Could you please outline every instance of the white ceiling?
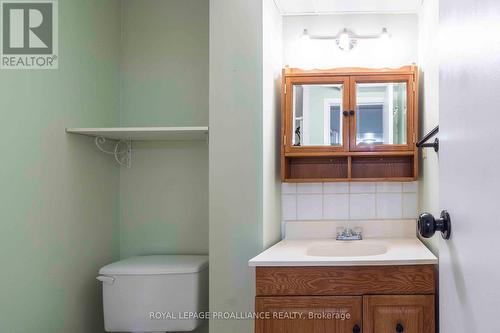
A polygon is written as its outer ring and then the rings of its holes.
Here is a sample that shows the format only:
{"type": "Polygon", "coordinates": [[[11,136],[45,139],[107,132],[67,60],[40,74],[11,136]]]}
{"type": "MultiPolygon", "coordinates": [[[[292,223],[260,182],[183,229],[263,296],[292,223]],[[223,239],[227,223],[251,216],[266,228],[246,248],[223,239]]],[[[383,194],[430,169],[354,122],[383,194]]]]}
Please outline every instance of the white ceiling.
{"type": "Polygon", "coordinates": [[[342,13],[416,13],[419,6],[422,0],[274,0],[282,15],[288,15],[342,13]]]}

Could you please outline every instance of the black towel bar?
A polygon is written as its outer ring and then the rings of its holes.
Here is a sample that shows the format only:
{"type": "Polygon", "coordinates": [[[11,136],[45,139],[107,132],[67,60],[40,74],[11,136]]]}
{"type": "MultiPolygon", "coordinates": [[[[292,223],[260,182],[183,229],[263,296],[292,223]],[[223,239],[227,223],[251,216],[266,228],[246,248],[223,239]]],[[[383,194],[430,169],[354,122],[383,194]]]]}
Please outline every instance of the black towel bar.
{"type": "Polygon", "coordinates": [[[420,140],[416,143],[416,146],[420,148],[425,148],[430,147],[434,148],[434,151],[437,152],[439,151],[439,140],[440,139],[436,138],[433,143],[427,143],[428,140],[434,136],[439,132],[439,126],[437,126],[427,134],[420,140]]]}

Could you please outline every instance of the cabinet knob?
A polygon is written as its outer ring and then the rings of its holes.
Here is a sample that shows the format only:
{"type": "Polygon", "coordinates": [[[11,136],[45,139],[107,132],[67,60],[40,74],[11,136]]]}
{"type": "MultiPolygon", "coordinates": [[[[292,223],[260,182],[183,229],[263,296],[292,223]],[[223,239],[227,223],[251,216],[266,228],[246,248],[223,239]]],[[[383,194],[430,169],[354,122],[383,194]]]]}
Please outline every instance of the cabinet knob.
{"type": "Polygon", "coordinates": [[[404,331],[404,328],[402,324],[398,323],[396,326],[396,332],[400,333],[404,331]]]}
{"type": "Polygon", "coordinates": [[[359,326],[357,324],[353,326],[353,333],[360,333],[361,330],[359,326]]]}
{"type": "Polygon", "coordinates": [[[343,111],[343,115],[346,116],[350,115],[349,114],[349,112],[347,111],[343,111]]]}
{"type": "Polygon", "coordinates": [[[355,111],[354,110],[350,110],[349,113],[352,117],[355,113],[355,111]]]}

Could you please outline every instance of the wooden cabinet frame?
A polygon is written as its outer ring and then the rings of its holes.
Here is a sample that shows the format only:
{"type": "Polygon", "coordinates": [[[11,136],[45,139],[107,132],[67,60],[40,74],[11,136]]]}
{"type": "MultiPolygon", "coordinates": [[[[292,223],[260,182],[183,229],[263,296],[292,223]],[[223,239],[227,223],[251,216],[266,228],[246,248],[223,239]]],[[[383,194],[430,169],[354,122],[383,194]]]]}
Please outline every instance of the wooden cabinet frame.
{"type": "Polygon", "coordinates": [[[350,117],[350,128],[349,132],[350,136],[350,140],[349,151],[409,151],[416,150],[416,134],[414,130],[414,123],[417,116],[415,112],[414,96],[413,92],[414,86],[414,75],[367,75],[365,76],[350,76],[350,109],[355,110],[357,104],[356,85],[358,83],[371,83],[400,82],[406,83],[407,105],[407,123],[406,144],[402,145],[390,144],[366,145],[362,146],[356,144],[357,113],[350,117]]]}
{"type": "MultiPolygon", "coordinates": [[[[349,99],[350,93],[350,80],[349,76],[331,76],[329,77],[289,77],[285,79],[286,90],[285,99],[285,106],[286,114],[284,118],[284,133],[293,133],[293,127],[292,121],[293,115],[293,85],[310,84],[343,84],[343,98],[342,102],[343,106],[343,110],[350,110],[350,103],[349,99]]],[[[292,135],[283,134],[285,153],[318,153],[341,152],[345,152],[349,151],[349,117],[342,117],[342,146],[337,147],[333,146],[303,146],[297,147],[292,145],[292,135]]]]}
{"type": "Polygon", "coordinates": [[[415,145],[418,131],[418,71],[415,65],[393,69],[342,68],[327,70],[304,70],[287,68],[283,70],[282,84],[281,159],[281,179],[285,182],[324,182],[347,181],[412,181],[418,178],[418,150],[415,145]],[[303,146],[297,147],[292,145],[293,129],[293,86],[301,84],[343,84],[343,110],[354,110],[356,103],[356,84],[366,82],[407,82],[407,123],[406,144],[398,145],[356,145],[356,114],[343,117],[342,146],[303,146]]]}

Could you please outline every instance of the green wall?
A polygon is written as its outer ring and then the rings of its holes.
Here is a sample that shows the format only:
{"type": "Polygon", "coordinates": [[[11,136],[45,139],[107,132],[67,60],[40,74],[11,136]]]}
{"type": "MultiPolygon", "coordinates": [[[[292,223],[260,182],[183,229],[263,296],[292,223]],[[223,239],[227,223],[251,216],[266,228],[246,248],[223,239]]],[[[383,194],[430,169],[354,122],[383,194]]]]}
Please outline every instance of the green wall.
{"type": "MultiPolygon", "coordinates": [[[[0,198],[2,205],[0,212],[0,263],[4,268],[0,277],[0,332],[78,333],[103,332],[101,289],[95,277],[100,267],[119,258],[137,254],[160,253],[208,253],[208,142],[134,142],[132,169],[119,168],[111,157],[97,151],[91,138],[64,134],[64,127],[207,125],[208,121],[208,0],[73,0],[59,2],[60,60],[59,70],[39,71],[0,71],[1,150],[4,163],[0,171],[0,198]]],[[[208,331],[206,326],[197,332],[208,331]]]]}
{"type": "MultiPolygon", "coordinates": [[[[208,0],[124,0],[122,5],[121,106],[121,126],[208,126],[208,0]]],[[[120,168],[120,241],[121,257],[154,253],[208,253],[208,141],[193,142],[149,142],[133,143],[132,169],[120,168]]]]}
{"type": "MultiPolygon", "coordinates": [[[[208,126],[208,12],[209,0],[123,0],[122,5],[121,99],[120,126],[208,126]]],[[[120,254],[122,258],[134,255],[157,254],[208,254],[208,141],[192,142],[133,142],[132,169],[120,168],[120,254]]],[[[198,328],[197,333],[208,332],[208,324],[198,328]]]]}
{"type": "MultiPolygon", "coordinates": [[[[210,127],[209,177],[210,261],[210,310],[225,312],[253,312],[255,289],[254,270],[248,267],[248,260],[264,249],[264,230],[268,228],[264,224],[264,198],[263,170],[264,160],[263,63],[263,1],[231,0],[210,0],[210,127]]],[[[210,332],[219,333],[252,332],[254,323],[250,320],[210,320],[210,332]]]]}
{"type": "Polygon", "coordinates": [[[173,143],[159,142],[149,142],[145,143],[134,143],[132,169],[122,168],[120,172],[120,246],[122,258],[140,254],[208,254],[208,146],[206,142],[177,142],[173,143]]]}
{"type": "Polygon", "coordinates": [[[99,267],[119,257],[118,227],[118,170],[111,158],[97,152],[92,141],[87,138],[67,135],[63,128],[75,126],[111,126],[118,121],[119,99],[120,3],[115,0],[73,0],[59,2],[59,29],[60,61],[58,70],[0,70],[0,123],[2,162],[0,170],[0,266],[0,332],[11,333],[76,333],[103,332],[100,286],[95,279],[99,267]]]}
{"type": "Polygon", "coordinates": [[[122,17],[122,73],[121,93],[122,107],[120,117],[122,126],[206,126],[208,122],[208,18],[209,0],[123,0],[122,17]]]}
{"type": "Polygon", "coordinates": [[[263,247],[268,247],[278,242],[281,238],[281,193],[280,162],[281,136],[280,132],[281,124],[280,120],[281,100],[281,77],[283,65],[282,58],[283,20],[281,14],[273,0],[262,0],[262,38],[263,80],[262,84],[263,120],[263,166],[263,231],[263,247]]]}
{"type": "MultiPolygon", "coordinates": [[[[120,125],[125,126],[208,126],[208,40],[209,0],[122,0],[121,98],[120,125]]],[[[120,168],[120,254],[122,258],[134,255],[155,254],[208,254],[208,141],[188,142],[133,142],[132,168],[120,168]]],[[[195,331],[199,333],[208,331],[208,324],[195,331]]]]}

